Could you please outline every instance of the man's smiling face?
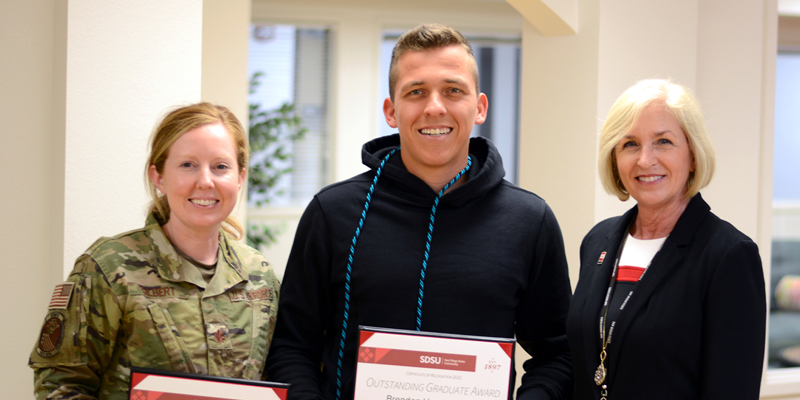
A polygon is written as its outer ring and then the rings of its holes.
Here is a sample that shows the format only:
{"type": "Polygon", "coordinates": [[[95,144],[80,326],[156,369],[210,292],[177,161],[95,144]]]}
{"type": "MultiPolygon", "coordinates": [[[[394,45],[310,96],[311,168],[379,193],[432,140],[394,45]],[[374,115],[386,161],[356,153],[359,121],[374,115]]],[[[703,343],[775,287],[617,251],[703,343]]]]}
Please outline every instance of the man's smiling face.
{"type": "Polygon", "coordinates": [[[469,147],[469,137],[474,125],[484,123],[489,103],[485,95],[476,93],[476,83],[473,76],[475,62],[462,47],[455,45],[428,50],[406,52],[399,59],[397,65],[398,78],[395,87],[395,100],[387,98],[384,103],[384,111],[387,123],[400,131],[401,156],[405,166],[411,173],[419,177],[443,173],[454,175],[466,165],[469,147]]]}

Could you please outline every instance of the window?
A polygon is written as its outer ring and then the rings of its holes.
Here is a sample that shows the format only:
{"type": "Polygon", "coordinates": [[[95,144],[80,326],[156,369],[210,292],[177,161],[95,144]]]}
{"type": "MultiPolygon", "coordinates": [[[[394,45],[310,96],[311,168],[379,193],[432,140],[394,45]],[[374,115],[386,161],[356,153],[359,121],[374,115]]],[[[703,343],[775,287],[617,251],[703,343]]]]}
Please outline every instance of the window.
{"type": "Polygon", "coordinates": [[[250,207],[262,202],[273,207],[305,206],[315,193],[327,183],[329,156],[327,152],[329,110],[328,103],[330,30],[325,27],[313,27],[272,24],[254,24],[251,28],[248,70],[250,76],[261,72],[260,83],[249,97],[250,104],[259,104],[262,110],[275,110],[286,104],[292,104],[296,116],[300,118],[300,126],[306,130],[302,138],[294,141],[288,140],[275,144],[261,152],[254,152],[252,158],[256,161],[273,155],[278,146],[285,146],[283,152],[290,155],[288,159],[275,161],[278,168],[289,169],[264,193],[253,193],[248,200],[250,207]]]}
{"type": "MultiPolygon", "coordinates": [[[[475,125],[471,135],[485,137],[493,142],[501,155],[506,173],[506,179],[516,184],[518,173],[517,153],[519,140],[519,110],[520,96],[519,89],[521,53],[520,47],[521,39],[518,35],[511,36],[465,35],[473,48],[479,71],[479,84],[481,92],[485,93],[489,101],[489,113],[483,125],[475,125]]],[[[379,76],[384,80],[380,83],[379,99],[389,98],[388,77],[392,50],[399,37],[404,31],[386,30],[383,35],[379,76]]],[[[387,125],[381,110],[379,110],[378,123],[378,136],[393,135],[397,131],[387,125]]]]}
{"type": "Polygon", "coordinates": [[[800,367],[800,177],[797,173],[800,169],[800,122],[796,109],[800,109],[800,53],[780,52],[777,59],[774,146],[772,238],[771,273],[768,282],[771,290],[768,347],[768,368],[800,367]]]}

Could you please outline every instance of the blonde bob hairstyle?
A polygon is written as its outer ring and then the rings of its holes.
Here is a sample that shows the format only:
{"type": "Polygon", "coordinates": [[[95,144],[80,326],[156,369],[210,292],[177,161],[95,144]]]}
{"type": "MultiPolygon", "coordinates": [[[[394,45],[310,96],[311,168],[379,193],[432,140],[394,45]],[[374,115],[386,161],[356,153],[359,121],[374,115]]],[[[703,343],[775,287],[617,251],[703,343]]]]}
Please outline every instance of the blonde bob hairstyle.
{"type": "Polygon", "coordinates": [[[688,88],[664,79],[650,79],[641,81],[625,91],[617,100],[610,110],[601,130],[598,161],[600,179],[605,190],[610,194],[616,195],[621,201],[626,201],[630,196],[621,181],[616,164],[616,147],[638,120],[643,110],[650,106],[663,106],[676,120],[686,136],[695,166],[687,181],[686,198],[691,198],[710,183],[715,167],[715,151],[708,135],[699,103],[688,88]]]}
{"type": "MultiPolygon", "coordinates": [[[[167,197],[159,192],[149,177],[150,166],[154,165],[159,174],[163,174],[164,164],[168,156],[171,145],[185,133],[205,125],[216,124],[222,124],[230,134],[236,149],[239,174],[248,165],[250,152],[247,134],[237,117],[226,107],[203,102],[178,108],[168,113],[156,128],[152,134],[149,142],[150,154],[145,167],[145,180],[152,202],[149,208],[150,212],[156,212],[159,221],[162,225],[168,222],[170,217],[170,209],[167,197]]],[[[242,239],[244,233],[242,225],[230,214],[223,222],[222,229],[236,240],[242,239]]]]}

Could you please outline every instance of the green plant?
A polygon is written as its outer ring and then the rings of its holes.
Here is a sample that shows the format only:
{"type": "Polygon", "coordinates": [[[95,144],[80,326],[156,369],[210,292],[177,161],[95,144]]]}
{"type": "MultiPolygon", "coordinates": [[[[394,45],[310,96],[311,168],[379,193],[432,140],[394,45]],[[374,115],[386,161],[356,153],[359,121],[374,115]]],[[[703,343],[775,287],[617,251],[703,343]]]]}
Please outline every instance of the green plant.
{"type": "MultiPolygon", "coordinates": [[[[259,206],[269,203],[269,197],[263,195],[271,192],[281,177],[292,170],[287,164],[291,156],[288,146],[292,143],[303,138],[307,130],[302,127],[302,118],[296,114],[292,103],[285,103],[275,109],[265,111],[259,103],[249,103],[249,141],[252,155],[248,172],[248,200],[259,206]]],[[[280,227],[262,223],[248,223],[247,232],[247,243],[253,247],[266,246],[275,242],[280,227]]],[[[249,88],[251,95],[258,87],[263,73],[257,72],[250,77],[249,88]]]]}
{"type": "Polygon", "coordinates": [[[255,248],[267,247],[277,241],[277,235],[281,233],[282,226],[272,224],[248,222],[246,236],[248,245],[255,248]]]}

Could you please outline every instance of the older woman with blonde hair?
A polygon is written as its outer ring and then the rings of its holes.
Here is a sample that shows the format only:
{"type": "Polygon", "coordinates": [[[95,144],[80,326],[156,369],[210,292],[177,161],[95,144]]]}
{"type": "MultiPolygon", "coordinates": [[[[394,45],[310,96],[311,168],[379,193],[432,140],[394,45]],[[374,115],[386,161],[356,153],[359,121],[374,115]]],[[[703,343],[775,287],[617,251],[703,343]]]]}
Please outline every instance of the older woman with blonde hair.
{"type": "Polygon", "coordinates": [[[758,248],[753,241],[730,224],[714,215],[698,191],[708,185],[714,173],[715,155],[698,102],[688,89],[664,79],[643,80],[624,92],[611,109],[600,133],[599,168],[601,181],[606,191],[624,201],[632,196],[638,203],[626,214],[600,222],[585,236],[580,249],[581,268],[567,323],[575,377],[575,399],[758,399],[764,353],[766,302],[764,280],[758,248]]]}
{"type": "Polygon", "coordinates": [[[241,225],[231,216],[246,175],[249,153],[247,136],[240,122],[227,108],[207,103],[199,103],[176,109],[165,117],[152,135],[150,156],[145,167],[145,175],[153,201],[144,228],[97,240],[77,261],[67,281],[54,290],[43,328],[31,356],[30,365],[34,370],[34,390],[37,398],[128,399],[131,366],[237,378],[261,379],[276,319],[279,283],[271,267],[260,253],[236,241],[243,235],[241,225]]]}

